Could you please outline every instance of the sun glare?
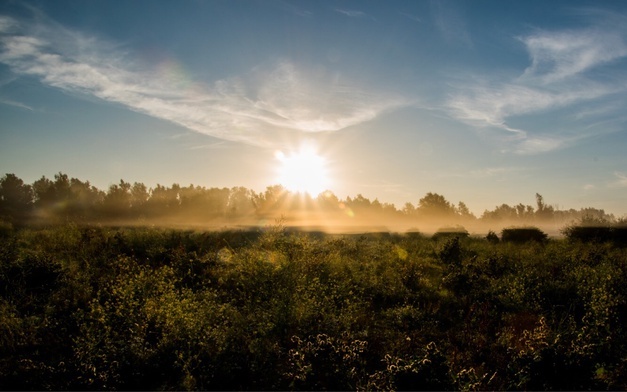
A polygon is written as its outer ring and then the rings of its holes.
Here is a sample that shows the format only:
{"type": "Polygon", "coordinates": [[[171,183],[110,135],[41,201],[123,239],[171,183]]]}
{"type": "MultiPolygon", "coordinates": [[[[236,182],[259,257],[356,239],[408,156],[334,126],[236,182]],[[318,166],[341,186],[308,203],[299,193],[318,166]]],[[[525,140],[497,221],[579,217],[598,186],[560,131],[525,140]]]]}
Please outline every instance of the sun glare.
{"type": "Polygon", "coordinates": [[[280,163],[278,178],[278,182],[289,191],[307,193],[314,197],[326,190],[330,182],[326,165],[326,160],[321,156],[311,147],[303,147],[298,151],[285,154],[280,151],[276,152],[275,156],[280,163]]]}

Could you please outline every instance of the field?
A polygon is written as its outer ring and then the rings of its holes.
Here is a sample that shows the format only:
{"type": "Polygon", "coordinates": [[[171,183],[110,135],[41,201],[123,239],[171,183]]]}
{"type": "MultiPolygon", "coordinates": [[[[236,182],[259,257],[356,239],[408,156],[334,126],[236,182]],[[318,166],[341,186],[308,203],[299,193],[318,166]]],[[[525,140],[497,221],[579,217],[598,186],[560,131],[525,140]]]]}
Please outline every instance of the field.
{"type": "Polygon", "coordinates": [[[227,390],[444,390],[627,390],[627,248],[608,242],[584,242],[556,239],[518,243],[485,238],[382,233],[338,235],[289,231],[279,224],[251,231],[198,231],[150,228],[118,228],[70,225],[17,229],[5,224],[0,231],[0,383],[3,389],[66,390],[208,389],[227,390]]]}

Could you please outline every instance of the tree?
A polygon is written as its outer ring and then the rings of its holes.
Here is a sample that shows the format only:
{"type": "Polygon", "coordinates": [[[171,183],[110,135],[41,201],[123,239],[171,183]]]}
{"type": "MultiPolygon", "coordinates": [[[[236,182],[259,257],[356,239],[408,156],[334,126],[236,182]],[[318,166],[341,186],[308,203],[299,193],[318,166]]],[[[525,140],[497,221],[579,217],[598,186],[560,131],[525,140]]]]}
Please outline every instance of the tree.
{"type": "Polygon", "coordinates": [[[93,186],[87,181],[84,182],[75,178],[70,178],[70,199],[68,203],[68,213],[70,216],[77,217],[82,219],[94,216],[95,212],[102,204],[104,197],[104,193],[93,186]]]}
{"type": "Polygon", "coordinates": [[[357,195],[357,196],[353,198],[350,202],[348,202],[348,198],[346,204],[353,209],[353,210],[358,211],[368,210],[371,206],[371,201],[367,198],[360,194],[357,195]]]}
{"type": "Polygon", "coordinates": [[[502,204],[501,206],[497,206],[493,211],[486,210],[483,214],[481,219],[486,220],[500,221],[504,220],[507,221],[512,221],[516,220],[518,216],[517,209],[506,204],[502,204]]]}
{"type": "Polygon", "coordinates": [[[322,211],[327,212],[333,212],[339,210],[340,202],[337,196],[331,191],[327,190],[317,196],[316,201],[318,206],[322,211]]]}
{"type": "Polygon", "coordinates": [[[21,220],[27,217],[30,213],[32,208],[34,195],[31,186],[26,184],[19,178],[13,174],[6,174],[0,181],[0,215],[18,220],[21,220]]]}
{"type": "Polygon", "coordinates": [[[553,207],[549,206],[546,205],[544,201],[543,196],[538,193],[535,194],[536,199],[537,208],[536,213],[536,217],[542,220],[547,220],[552,218],[553,216],[554,211],[553,207]]]}
{"type": "Polygon", "coordinates": [[[421,217],[436,218],[452,217],[455,213],[455,209],[453,205],[444,198],[444,196],[434,193],[429,192],[422,198],[418,202],[417,212],[421,217]]]}
{"type": "Polygon", "coordinates": [[[472,219],[472,220],[476,219],[476,218],[468,208],[465,204],[464,202],[460,201],[458,204],[457,208],[457,212],[462,219],[472,219]]]}
{"type": "Polygon", "coordinates": [[[284,187],[280,185],[267,186],[265,193],[253,194],[253,201],[257,214],[264,215],[268,213],[275,212],[282,209],[284,206],[288,193],[284,187]]]}
{"type": "Polygon", "coordinates": [[[137,217],[142,216],[145,212],[145,208],[147,203],[150,196],[147,186],[142,183],[135,182],[130,190],[131,198],[131,206],[132,214],[137,217]]]}
{"type": "Polygon", "coordinates": [[[43,176],[32,184],[32,188],[34,193],[34,204],[36,208],[41,209],[45,209],[49,207],[55,203],[56,199],[56,195],[52,181],[43,176]]]}
{"type": "Polygon", "coordinates": [[[227,207],[228,211],[228,215],[231,217],[244,217],[252,214],[255,210],[255,206],[253,203],[253,192],[245,187],[233,187],[230,191],[227,207]]]}
{"type": "Polygon", "coordinates": [[[416,212],[416,208],[412,203],[408,202],[406,202],[401,212],[407,216],[413,216],[416,212]]]}
{"type": "Polygon", "coordinates": [[[131,205],[131,184],[120,180],[120,185],[111,185],[104,199],[104,211],[108,217],[113,217],[120,218],[129,216],[131,205]]]}
{"type": "Polygon", "coordinates": [[[71,186],[71,179],[65,174],[60,172],[54,176],[54,181],[49,180],[44,176],[40,179],[34,182],[32,186],[34,193],[34,206],[39,216],[44,217],[50,217],[54,216],[59,218],[69,218],[73,212],[73,205],[74,197],[71,186]]]}
{"type": "Polygon", "coordinates": [[[157,186],[150,191],[150,197],[146,204],[146,212],[152,217],[171,215],[178,213],[180,206],[180,185],[174,183],[170,189],[157,183],[157,186]]]}

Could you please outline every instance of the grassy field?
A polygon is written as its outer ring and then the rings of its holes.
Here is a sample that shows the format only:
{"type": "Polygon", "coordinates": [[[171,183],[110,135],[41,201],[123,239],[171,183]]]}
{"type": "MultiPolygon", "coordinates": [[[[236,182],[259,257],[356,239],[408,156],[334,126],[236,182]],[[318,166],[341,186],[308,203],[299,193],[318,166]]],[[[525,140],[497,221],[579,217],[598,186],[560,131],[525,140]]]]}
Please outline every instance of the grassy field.
{"type": "Polygon", "coordinates": [[[559,239],[518,243],[482,238],[443,236],[434,239],[415,234],[330,235],[289,231],[278,225],[259,230],[210,232],[147,228],[115,228],[68,225],[37,229],[2,227],[0,231],[0,384],[3,389],[62,390],[66,389],[107,390],[165,389],[274,390],[307,389],[326,390],[584,390],[627,389],[627,249],[608,242],[582,242],[559,239]]]}

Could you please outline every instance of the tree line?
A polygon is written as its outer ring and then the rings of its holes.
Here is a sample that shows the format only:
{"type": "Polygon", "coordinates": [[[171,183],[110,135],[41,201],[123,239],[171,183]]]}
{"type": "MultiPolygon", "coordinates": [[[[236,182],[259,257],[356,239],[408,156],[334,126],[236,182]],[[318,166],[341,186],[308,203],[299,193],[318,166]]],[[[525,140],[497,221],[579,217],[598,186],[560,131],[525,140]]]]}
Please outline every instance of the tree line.
{"type": "Polygon", "coordinates": [[[375,219],[382,222],[389,220],[403,221],[409,224],[436,220],[445,225],[477,223],[497,224],[501,222],[520,224],[563,223],[587,219],[597,222],[614,223],[621,220],[601,209],[589,208],[562,210],[547,204],[541,194],[536,194],[536,206],[520,204],[512,206],[503,204],[485,212],[478,217],[471,212],[463,201],[453,204],[440,194],[429,192],[415,204],[408,202],[400,210],[393,204],[368,199],[362,195],[340,199],[330,191],[326,191],[315,197],[290,192],[280,185],[269,186],[260,193],[244,187],[223,188],[173,185],[169,186],[157,185],[151,188],[140,182],[129,183],[123,180],[104,191],[84,181],[60,172],[51,179],[44,176],[29,185],[14,174],[7,173],[0,180],[0,219],[15,224],[64,222],[153,222],[161,220],[184,223],[248,222],[306,213],[347,221],[375,219]]]}

